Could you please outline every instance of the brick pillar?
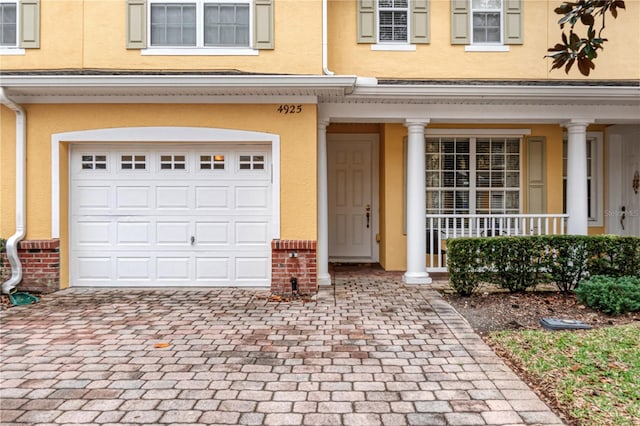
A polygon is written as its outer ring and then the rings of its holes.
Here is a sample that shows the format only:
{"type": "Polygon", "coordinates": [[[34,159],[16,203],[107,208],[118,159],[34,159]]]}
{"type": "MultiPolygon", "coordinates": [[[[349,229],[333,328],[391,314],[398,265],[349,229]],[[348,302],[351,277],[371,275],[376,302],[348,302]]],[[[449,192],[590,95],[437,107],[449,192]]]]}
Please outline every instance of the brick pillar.
{"type": "MultiPolygon", "coordinates": [[[[26,291],[40,293],[50,293],[59,290],[60,286],[60,267],[59,240],[44,240],[38,241],[35,240],[31,241],[21,241],[18,245],[18,255],[22,265],[23,277],[21,282],[17,287],[17,291],[26,291]]],[[[11,276],[11,267],[6,257],[6,253],[2,253],[2,278],[3,282],[11,276]]]]}
{"type": "Polygon", "coordinates": [[[310,240],[272,240],[272,274],[271,291],[275,294],[292,294],[291,278],[297,278],[298,294],[317,294],[316,241],[310,240]]]}

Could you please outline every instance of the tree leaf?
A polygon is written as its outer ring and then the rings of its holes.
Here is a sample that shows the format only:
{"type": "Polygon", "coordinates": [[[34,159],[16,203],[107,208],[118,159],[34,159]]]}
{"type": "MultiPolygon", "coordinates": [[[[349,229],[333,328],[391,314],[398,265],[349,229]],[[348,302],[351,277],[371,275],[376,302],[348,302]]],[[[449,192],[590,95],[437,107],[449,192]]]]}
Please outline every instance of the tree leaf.
{"type": "Polygon", "coordinates": [[[595,21],[594,17],[589,13],[588,14],[584,14],[580,16],[580,20],[582,24],[586,26],[591,27],[594,25],[595,21]]]}

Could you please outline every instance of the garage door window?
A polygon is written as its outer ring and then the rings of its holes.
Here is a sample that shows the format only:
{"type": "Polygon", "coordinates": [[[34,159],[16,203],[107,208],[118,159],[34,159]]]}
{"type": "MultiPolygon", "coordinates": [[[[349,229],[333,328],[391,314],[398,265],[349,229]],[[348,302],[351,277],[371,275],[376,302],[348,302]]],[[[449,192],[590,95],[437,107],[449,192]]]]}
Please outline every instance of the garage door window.
{"type": "Polygon", "coordinates": [[[121,155],[121,170],[146,170],[146,155],[121,155]]]}
{"type": "Polygon", "coordinates": [[[264,155],[241,155],[239,159],[240,170],[264,170],[265,166],[265,159],[264,155]]]}
{"type": "Polygon", "coordinates": [[[91,154],[83,154],[81,158],[82,166],[81,166],[83,170],[107,170],[107,156],[103,154],[99,154],[95,155],[91,154]]]}
{"type": "Polygon", "coordinates": [[[161,155],[160,160],[160,166],[161,170],[186,170],[186,156],[182,154],[180,155],[161,155]]]}
{"type": "Polygon", "coordinates": [[[225,155],[217,154],[213,155],[200,155],[200,170],[225,170],[225,155]]]}

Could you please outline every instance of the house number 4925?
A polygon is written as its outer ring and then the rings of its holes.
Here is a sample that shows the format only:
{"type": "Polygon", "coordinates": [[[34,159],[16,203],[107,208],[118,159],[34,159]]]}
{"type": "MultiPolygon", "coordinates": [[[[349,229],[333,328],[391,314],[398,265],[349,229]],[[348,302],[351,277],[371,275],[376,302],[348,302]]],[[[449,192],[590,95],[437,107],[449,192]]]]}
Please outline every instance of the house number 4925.
{"type": "Polygon", "coordinates": [[[283,104],[285,105],[280,105],[277,109],[278,112],[282,114],[298,114],[302,112],[302,104],[292,105],[283,104]]]}

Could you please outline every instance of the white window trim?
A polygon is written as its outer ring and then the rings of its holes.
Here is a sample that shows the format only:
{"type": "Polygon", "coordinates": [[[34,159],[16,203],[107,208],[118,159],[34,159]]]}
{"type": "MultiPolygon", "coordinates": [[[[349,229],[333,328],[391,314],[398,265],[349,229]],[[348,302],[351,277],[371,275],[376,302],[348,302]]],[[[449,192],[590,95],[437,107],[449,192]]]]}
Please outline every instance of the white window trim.
{"type": "Polygon", "coordinates": [[[489,44],[477,44],[473,45],[465,45],[465,51],[470,52],[509,52],[511,48],[507,45],[489,44]]]}
{"type": "MultiPolygon", "coordinates": [[[[476,183],[477,173],[475,162],[478,137],[513,138],[519,138],[519,188],[520,188],[518,200],[519,210],[518,214],[522,214],[523,210],[523,189],[524,182],[523,161],[523,146],[525,133],[515,134],[509,134],[511,131],[507,129],[480,129],[484,131],[472,135],[467,133],[455,133],[455,130],[438,133],[436,132],[430,134],[425,131],[425,142],[427,137],[431,136],[435,137],[440,136],[449,136],[461,138],[468,138],[470,143],[469,148],[470,163],[468,172],[470,181],[468,189],[469,195],[469,204],[468,206],[469,214],[477,214],[476,197],[479,188],[476,183]]],[[[510,187],[504,186],[498,189],[506,190],[510,187]]],[[[483,187],[479,190],[490,190],[492,189],[483,187]]],[[[436,191],[441,191],[446,187],[441,187],[436,191]]],[[[458,188],[452,187],[454,191],[458,188]]],[[[424,189],[428,190],[429,186],[424,189]]]]}
{"type": "Polygon", "coordinates": [[[501,0],[500,7],[497,9],[473,9],[473,1],[470,1],[469,6],[469,33],[470,45],[465,47],[465,51],[509,51],[509,47],[504,45],[504,28],[505,22],[504,11],[503,9],[505,0],[501,0]],[[475,11],[500,13],[500,42],[474,42],[474,32],[473,19],[475,11]],[[498,49],[496,48],[506,47],[506,50],[498,49]]]}
{"type": "Polygon", "coordinates": [[[378,44],[371,44],[371,51],[416,51],[416,44],[411,44],[396,42],[382,42],[378,44]]]}
{"type": "Polygon", "coordinates": [[[21,55],[25,55],[27,51],[23,48],[13,47],[11,47],[4,46],[0,48],[0,56],[9,56],[13,55],[16,56],[21,55]]]}
{"type": "MultiPolygon", "coordinates": [[[[591,167],[592,174],[591,179],[591,200],[595,205],[591,208],[595,215],[588,218],[588,227],[600,227],[604,226],[604,175],[604,156],[603,132],[586,132],[586,139],[591,141],[592,150],[591,155],[592,162],[591,167]]],[[[569,139],[565,132],[563,135],[563,143],[569,139]]],[[[566,179],[565,173],[563,173],[563,180],[566,179]]]]}
{"type": "MultiPolygon", "coordinates": [[[[407,41],[384,41],[380,40],[380,9],[379,0],[375,0],[376,2],[376,12],[377,26],[376,30],[377,34],[377,43],[376,45],[372,45],[371,50],[376,50],[383,51],[387,50],[390,51],[396,50],[400,51],[405,50],[410,51],[415,50],[415,44],[413,49],[403,49],[398,46],[410,46],[411,32],[410,24],[411,22],[411,0],[407,0],[407,6],[406,10],[407,16],[407,41]],[[386,49],[382,48],[378,48],[374,49],[374,46],[389,46],[392,48],[386,49]]],[[[402,8],[398,8],[394,7],[390,8],[381,8],[387,11],[403,10],[402,8]]]]}
{"type": "Polygon", "coordinates": [[[152,56],[258,56],[260,51],[250,48],[224,48],[210,47],[166,48],[148,47],[150,48],[141,49],[141,55],[152,56]]]}
{"type": "Polygon", "coordinates": [[[148,47],[141,50],[141,54],[152,56],[156,55],[171,56],[223,56],[254,56],[259,54],[259,50],[253,49],[253,23],[254,17],[253,2],[249,0],[149,0],[147,7],[147,33],[148,47]],[[249,5],[249,46],[244,47],[210,46],[204,46],[204,6],[207,2],[216,4],[225,3],[245,3],[249,5]],[[196,4],[196,46],[153,46],[151,43],[151,9],[153,4],[166,4],[168,3],[191,4],[196,4]]]}
{"type": "Polygon", "coordinates": [[[25,55],[25,49],[20,48],[20,26],[21,22],[20,9],[20,5],[18,0],[0,0],[0,4],[16,4],[16,44],[13,46],[0,46],[0,55],[25,55]]]}

